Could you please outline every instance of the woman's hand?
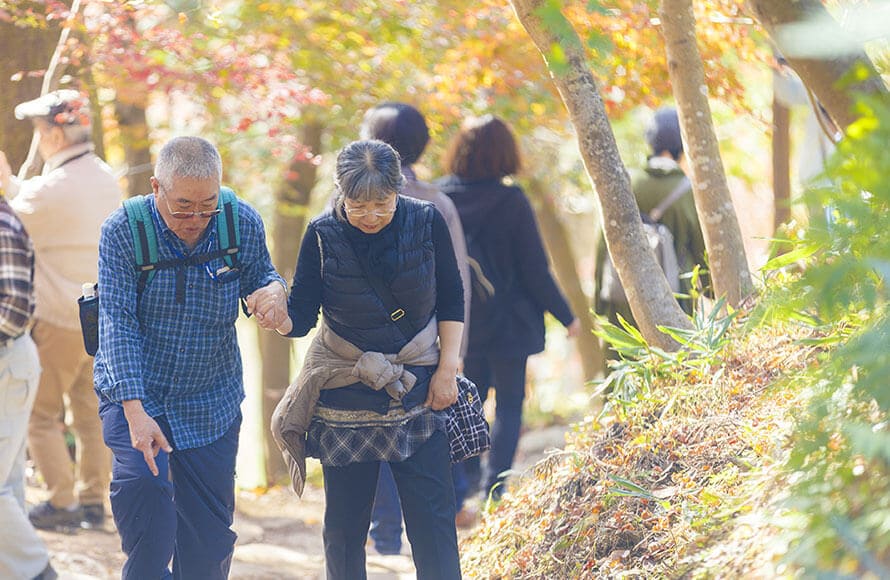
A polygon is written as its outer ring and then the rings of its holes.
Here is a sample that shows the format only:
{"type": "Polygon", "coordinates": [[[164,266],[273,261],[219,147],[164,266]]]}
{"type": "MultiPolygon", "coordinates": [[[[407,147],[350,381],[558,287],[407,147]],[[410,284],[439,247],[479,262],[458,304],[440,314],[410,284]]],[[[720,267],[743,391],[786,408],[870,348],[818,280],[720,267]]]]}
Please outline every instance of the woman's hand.
{"type": "Polygon", "coordinates": [[[430,381],[429,391],[425,406],[431,407],[435,411],[443,410],[453,404],[457,401],[458,392],[455,369],[447,369],[440,366],[433,375],[430,381]]]}
{"type": "Polygon", "coordinates": [[[573,338],[579,336],[581,331],[581,324],[579,318],[574,318],[567,328],[567,333],[568,337],[573,338]]]}

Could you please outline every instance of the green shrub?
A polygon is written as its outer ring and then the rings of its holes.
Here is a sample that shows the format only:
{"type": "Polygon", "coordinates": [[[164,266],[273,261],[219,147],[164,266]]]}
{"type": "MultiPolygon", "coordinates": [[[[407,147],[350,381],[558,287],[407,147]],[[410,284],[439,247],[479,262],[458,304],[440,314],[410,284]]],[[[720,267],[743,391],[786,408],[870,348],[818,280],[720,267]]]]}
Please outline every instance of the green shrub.
{"type": "Polygon", "coordinates": [[[890,107],[878,98],[862,98],[857,106],[863,117],[849,128],[826,172],[834,186],[809,191],[808,198],[829,209],[830,223],[812,225],[790,254],[776,258],[766,267],[773,270],[795,262],[804,264],[801,274],[766,298],[759,311],[767,320],[775,316],[817,328],[824,351],[808,373],[811,405],[800,418],[788,463],[792,485],[789,502],[796,524],[790,558],[811,577],[890,577],[890,429],[887,422],[890,405],[890,316],[887,285],[890,266],[890,107]]]}

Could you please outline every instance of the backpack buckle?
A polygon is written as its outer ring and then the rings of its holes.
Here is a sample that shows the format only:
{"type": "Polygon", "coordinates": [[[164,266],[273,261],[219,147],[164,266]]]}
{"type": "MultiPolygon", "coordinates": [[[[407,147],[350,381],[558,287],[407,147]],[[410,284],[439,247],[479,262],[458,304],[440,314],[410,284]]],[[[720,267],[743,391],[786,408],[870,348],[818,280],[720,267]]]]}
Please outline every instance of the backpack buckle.
{"type": "Polygon", "coordinates": [[[405,316],[405,311],[401,308],[396,309],[398,310],[393,311],[390,315],[391,320],[395,322],[405,316]]]}

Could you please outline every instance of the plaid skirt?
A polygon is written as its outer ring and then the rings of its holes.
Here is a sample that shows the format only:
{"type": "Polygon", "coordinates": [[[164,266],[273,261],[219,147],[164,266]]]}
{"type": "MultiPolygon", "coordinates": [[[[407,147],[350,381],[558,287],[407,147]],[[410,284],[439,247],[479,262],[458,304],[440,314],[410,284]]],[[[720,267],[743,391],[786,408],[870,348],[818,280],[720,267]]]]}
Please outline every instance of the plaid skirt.
{"type": "Polygon", "coordinates": [[[421,405],[407,411],[396,402],[384,416],[373,411],[335,409],[318,405],[307,433],[306,456],[318,458],[323,465],[334,466],[344,466],[352,463],[372,461],[403,461],[411,456],[437,431],[445,432],[447,415],[444,411],[435,411],[421,405]]]}

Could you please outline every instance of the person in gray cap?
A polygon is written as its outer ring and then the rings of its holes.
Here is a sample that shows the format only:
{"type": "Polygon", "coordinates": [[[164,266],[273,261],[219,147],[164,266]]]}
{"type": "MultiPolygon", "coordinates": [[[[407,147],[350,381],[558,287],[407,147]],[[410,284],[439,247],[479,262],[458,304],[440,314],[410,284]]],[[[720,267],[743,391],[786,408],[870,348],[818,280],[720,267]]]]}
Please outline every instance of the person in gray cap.
{"type": "Polygon", "coordinates": [[[43,370],[28,428],[29,451],[49,490],[49,499],[31,509],[29,517],[37,528],[97,526],[104,522],[104,503],[109,490],[110,454],[103,441],[97,399],[93,389],[92,360],[85,352],[80,331],[77,302],[83,283],[97,280],[98,245],[101,224],[120,204],[123,195],[109,167],[93,153],[90,110],[87,97],[75,90],[58,90],[16,106],[16,118],[31,121],[39,138],[38,150],[45,163],[42,175],[22,181],[14,176],[4,154],[0,151],[0,183],[11,199],[10,203],[32,238],[36,256],[35,273],[36,313],[32,335],[37,345],[43,370]],[[73,466],[60,422],[70,414],[72,430],[76,438],[76,460],[73,466]]]}
{"type": "MultiPolygon", "coordinates": [[[[678,268],[680,275],[680,293],[688,294],[691,288],[689,279],[681,274],[692,271],[695,265],[705,266],[705,246],[693,198],[691,185],[680,165],[685,155],[677,111],[674,107],[662,107],[656,111],[644,134],[650,150],[644,169],[631,171],[631,186],[641,213],[647,215],[659,206],[663,213],[657,221],[667,226],[673,236],[678,268]],[[668,198],[667,207],[663,204],[668,198]]],[[[618,325],[618,314],[633,324],[634,320],[627,301],[617,304],[602,297],[602,278],[607,250],[602,237],[598,247],[596,265],[596,312],[609,318],[612,323],[618,325]]],[[[684,299],[679,302],[687,313],[691,313],[692,307],[691,301],[684,299]]]]}

